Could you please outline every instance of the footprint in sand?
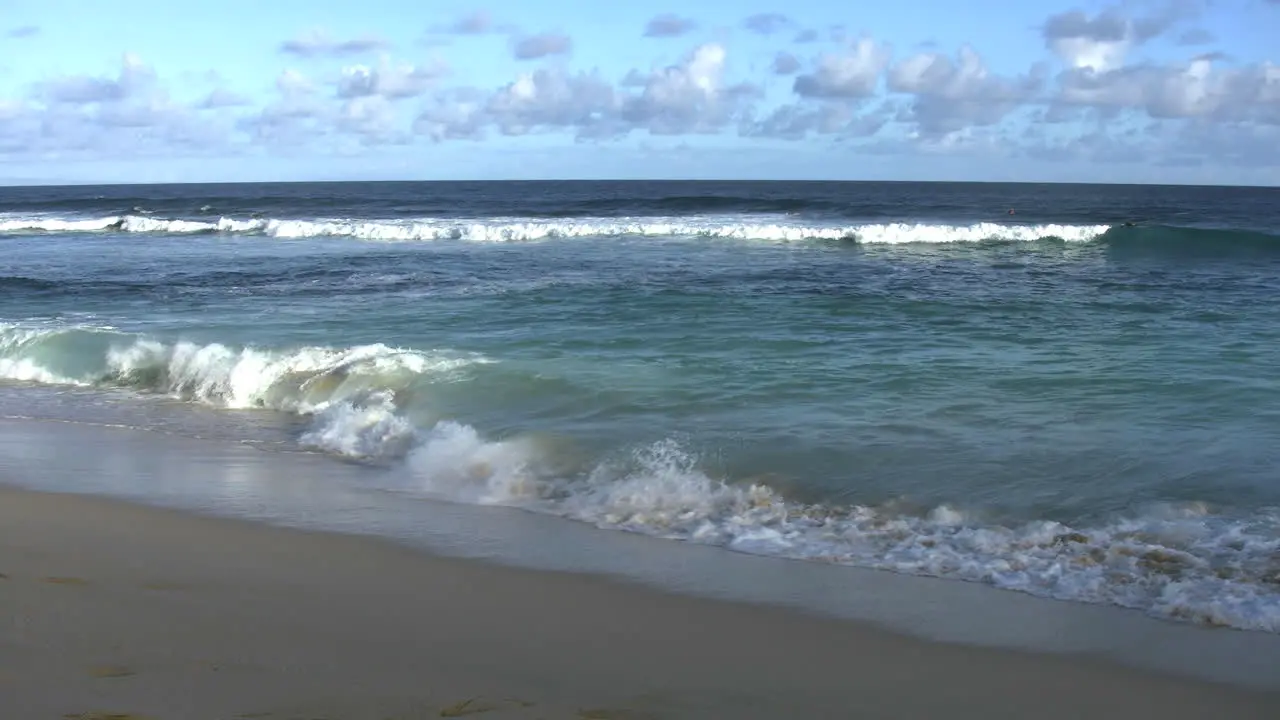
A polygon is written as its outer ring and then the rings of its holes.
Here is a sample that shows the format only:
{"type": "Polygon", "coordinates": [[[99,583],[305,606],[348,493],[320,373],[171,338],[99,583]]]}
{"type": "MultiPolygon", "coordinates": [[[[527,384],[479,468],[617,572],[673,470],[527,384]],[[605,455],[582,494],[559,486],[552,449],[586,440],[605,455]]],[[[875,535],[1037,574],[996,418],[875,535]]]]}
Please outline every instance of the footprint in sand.
{"type": "Polygon", "coordinates": [[[58,576],[50,576],[42,578],[42,581],[49,584],[73,586],[81,586],[88,585],[88,581],[84,579],[76,577],[58,576]]]}
{"type": "MultiPolygon", "coordinates": [[[[499,705],[485,702],[478,698],[471,698],[442,709],[439,713],[441,717],[459,717],[490,712],[501,709],[499,705]]],[[[516,698],[505,698],[502,702],[509,705],[513,705],[520,708],[532,708],[536,703],[516,698]]]]}
{"type": "Polygon", "coordinates": [[[581,720],[651,720],[651,716],[647,714],[634,712],[629,710],[622,709],[596,708],[580,710],[576,716],[581,720]]]}
{"type": "Polygon", "coordinates": [[[481,701],[477,698],[471,698],[457,703],[448,707],[442,709],[439,713],[440,717],[460,717],[489,712],[497,709],[496,706],[481,701]]]}
{"type": "Polygon", "coordinates": [[[107,679],[128,677],[136,674],[135,671],[123,666],[101,666],[90,669],[90,673],[93,677],[107,679]]]}
{"type": "Polygon", "coordinates": [[[154,583],[149,583],[142,585],[142,588],[146,590],[157,591],[183,591],[188,589],[188,586],[177,583],[158,582],[154,583]]]}

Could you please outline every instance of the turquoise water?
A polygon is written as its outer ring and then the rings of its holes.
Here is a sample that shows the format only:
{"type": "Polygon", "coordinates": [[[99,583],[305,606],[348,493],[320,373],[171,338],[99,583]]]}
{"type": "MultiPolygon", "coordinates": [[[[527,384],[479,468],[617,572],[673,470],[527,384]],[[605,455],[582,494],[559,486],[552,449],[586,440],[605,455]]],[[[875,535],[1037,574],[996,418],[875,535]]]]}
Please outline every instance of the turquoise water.
{"type": "Polygon", "coordinates": [[[404,184],[0,190],[0,401],[8,417],[53,417],[235,439],[269,450],[305,449],[380,468],[382,489],[464,502],[513,505],[593,524],[759,553],[972,580],[1051,597],[1125,605],[1168,618],[1280,631],[1280,309],[1280,194],[1273,190],[950,185],[629,184],[445,185],[404,184]]]}

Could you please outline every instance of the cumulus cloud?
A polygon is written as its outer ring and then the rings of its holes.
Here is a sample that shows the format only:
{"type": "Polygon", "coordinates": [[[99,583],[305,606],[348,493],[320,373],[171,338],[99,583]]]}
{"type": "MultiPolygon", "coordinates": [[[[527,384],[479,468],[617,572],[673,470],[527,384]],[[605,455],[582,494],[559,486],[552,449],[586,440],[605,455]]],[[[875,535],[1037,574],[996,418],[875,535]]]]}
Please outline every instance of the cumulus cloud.
{"type": "Polygon", "coordinates": [[[474,88],[456,88],[440,92],[431,98],[414,121],[412,127],[414,133],[425,136],[436,142],[455,140],[466,140],[477,141],[484,138],[487,122],[487,100],[484,92],[474,88]]]}
{"type": "Polygon", "coordinates": [[[825,53],[819,56],[816,69],[811,73],[799,75],[794,82],[793,89],[800,96],[813,98],[844,98],[848,99],[869,97],[876,92],[881,74],[889,61],[889,52],[885,47],[868,38],[864,38],[849,46],[843,53],[825,53]]]}
{"type": "Polygon", "coordinates": [[[823,102],[809,105],[793,104],[781,106],[760,119],[748,118],[739,128],[740,134],[749,137],[761,137],[788,140],[803,140],[811,134],[826,135],[838,135],[845,138],[864,138],[877,134],[891,119],[892,104],[886,104],[867,112],[859,112],[847,103],[833,102],[823,102]]]}
{"type": "Polygon", "coordinates": [[[1107,9],[1091,17],[1078,9],[1050,16],[1042,27],[1042,36],[1047,46],[1071,67],[1098,70],[1112,69],[1122,64],[1130,50],[1166,33],[1179,22],[1196,14],[1196,4],[1184,1],[1170,4],[1157,14],[1132,18],[1124,16],[1118,9],[1107,9]]]}
{"type": "MultiPolygon", "coordinates": [[[[1184,32],[1178,37],[1178,45],[1189,46],[1202,45],[1211,43],[1216,39],[1211,33],[1202,28],[1194,28],[1184,32]]],[[[1276,0],[1279,4],[1280,0],[1276,0]]]]}
{"type": "Polygon", "coordinates": [[[13,28],[6,32],[5,36],[12,39],[30,38],[39,34],[41,30],[38,26],[31,25],[27,25],[13,28]]]}
{"type": "Polygon", "coordinates": [[[409,134],[402,129],[399,119],[390,99],[385,96],[373,94],[349,98],[343,103],[334,120],[335,130],[353,136],[364,145],[403,144],[410,140],[409,134]]]}
{"type": "Polygon", "coordinates": [[[239,128],[257,142],[270,147],[302,147],[312,140],[323,136],[330,125],[336,112],[332,106],[324,101],[318,85],[301,72],[287,68],[278,75],[275,82],[276,96],[256,114],[243,118],[239,124],[239,128]]]}
{"type": "Polygon", "coordinates": [[[438,94],[415,120],[414,131],[436,140],[481,138],[489,127],[504,135],[522,135],[540,132],[568,132],[582,141],[621,137],[637,131],[660,135],[716,132],[733,124],[757,92],[753,86],[742,84],[727,85],[724,81],[726,51],[722,45],[711,43],[696,48],[675,65],[645,72],[633,71],[616,84],[596,72],[570,72],[557,66],[526,73],[490,94],[473,89],[459,94],[438,94]]]}
{"type": "Polygon", "coordinates": [[[486,11],[480,10],[460,17],[450,25],[443,30],[453,34],[468,35],[482,34],[496,30],[496,25],[491,15],[486,11]]]}
{"type": "Polygon", "coordinates": [[[388,45],[385,40],[370,36],[359,37],[347,40],[337,40],[324,30],[312,29],[293,39],[283,42],[280,46],[281,52],[302,57],[316,57],[325,56],[338,57],[362,54],[386,49],[388,45]]]}
{"type": "Polygon", "coordinates": [[[653,38],[668,38],[682,36],[695,29],[696,23],[691,19],[682,17],[672,14],[662,14],[649,19],[642,36],[653,38]]]}
{"type": "Polygon", "coordinates": [[[172,99],[154,69],[135,54],[125,53],[116,76],[69,75],[52,78],[33,87],[29,98],[21,102],[0,102],[0,135],[6,139],[0,146],[0,152],[64,158],[85,157],[136,157],[155,154],[211,152],[226,148],[230,137],[229,128],[215,118],[202,116],[197,106],[187,106],[172,99]]]}
{"type": "Polygon", "coordinates": [[[336,91],[338,97],[346,99],[375,96],[391,100],[397,100],[421,95],[448,71],[442,64],[420,66],[404,63],[396,65],[384,57],[378,66],[355,65],[343,68],[336,91]]]}
{"type": "Polygon", "coordinates": [[[155,78],[155,72],[134,53],[127,53],[123,56],[121,68],[116,78],[84,75],[63,76],[39,84],[36,89],[40,97],[50,103],[78,105],[118,102],[140,95],[149,87],[155,78]]]}
{"type": "Polygon", "coordinates": [[[1067,71],[1059,77],[1055,102],[1110,112],[1138,111],[1156,119],[1208,119],[1226,122],[1249,122],[1280,125],[1280,66],[1266,62],[1238,68],[1216,68],[1214,56],[1204,55],[1179,65],[1137,65],[1098,73],[1086,68],[1067,71]]]}
{"type": "MultiPolygon", "coordinates": [[[[790,77],[767,95],[743,75],[730,46],[716,41],[692,47],[673,64],[615,73],[579,70],[566,60],[529,65],[496,87],[452,87],[447,66],[440,61],[358,57],[386,46],[373,38],[339,41],[315,30],[279,48],[311,72],[282,71],[269,98],[249,98],[232,91],[221,78],[200,76],[168,81],[134,55],[126,55],[113,73],[52,76],[33,86],[28,94],[0,98],[0,156],[41,152],[80,156],[256,147],[314,153],[357,152],[362,145],[459,141],[547,133],[589,143],[645,135],[735,134],[750,138],[850,143],[869,153],[941,153],[1108,162],[1280,164],[1280,66],[1206,52],[1177,62],[1143,60],[1136,49],[1161,37],[1169,50],[1209,41],[1186,5],[1175,0],[1158,13],[1132,17],[1113,9],[1090,14],[1076,10],[1051,16],[1034,31],[1061,63],[1035,65],[1020,72],[995,72],[977,47],[941,48],[934,46],[896,55],[874,37],[840,39],[826,52],[800,55],[788,43],[819,39],[818,32],[796,32],[795,23],[773,12],[751,17],[745,24],[753,33],[784,34],[764,63],[750,56],[761,83],[773,76],[790,77]],[[303,63],[304,58],[342,59],[342,63],[303,63]]],[[[548,32],[504,37],[515,60],[570,56],[575,48],[567,34],[548,32]]],[[[667,13],[650,19],[643,33],[650,37],[675,37],[694,27],[689,19],[667,13]]],[[[488,14],[476,13],[457,20],[447,31],[465,35],[499,31],[488,14]]]]}
{"type": "Polygon", "coordinates": [[[905,117],[924,137],[936,137],[974,127],[996,124],[1017,108],[1037,97],[1044,82],[1044,72],[1038,68],[1023,77],[1005,78],[991,73],[975,50],[968,46],[962,46],[954,60],[940,53],[925,52],[906,58],[888,70],[887,84],[889,91],[911,95],[912,99],[905,117]]]}
{"type": "Polygon", "coordinates": [[[207,95],[204,100],[199,103],[197,107],[204,109],[212,109],[238,107],[246,106],[251,104],[250,100],[246,96],[238,94],[224,88],[216,88],[207,95]]]}
{"type": "Polygon", "coordinates": [[[1043,27],[1043,36],[1048,47],[1072,67],[1104,70],[1120,65],[1132,41],[1128,23],[1115,12],[1104,13],[1090,19],[1082,11],[1072,11],[1050,17],[1043,27]]]}
{"type": "Polygon", "coordinates": [[[774,73],[778,75],[790,75],[794,74],[800,70],[802,66],[801,61],[794,55],[785,51],[780,51],[775,56],[771,66],[774,73]]]}
{"type": "Polygon", "coordinates": [[[747,17],[743,23],[744,27],[753,32],[764,35],[771,35],[792,26],[792,21],[786,16],[779,13],[759,13],[747,17]]]}
{"type": "Polygon", "coordinates": [[[733,119],[742,102],[757,91],[750,85],[724,86],[723,81],[727,52],[721,44],[709,43],[698,47],[679,64],[651,72],[644,80],[639,93],[626,99],[622,108],[623,119],[631,126],[659,135],[710,132],[724,127],[733,119]]]}
{"type": "Polygon", "coordinates": [[[512,52],[514,57],[519,60],[527,60],[538,59],[550,56],[568,54],[572,48],[572,40],[568,35],[556,32],[546,32],[515,38],[512,43],[512,52]]]}
{"type": "Polygon", "coordinates": [[[619,103],[612,85],[594,73],[569,74],[558,70],[541,69],[524,75],[500,89],[488,101],[485,115],[502,133],[508,135],[520,135],[547,129],[565,129],[574,131],[579,137],[598,137],[619,132],[615,124],[619,103]]]}

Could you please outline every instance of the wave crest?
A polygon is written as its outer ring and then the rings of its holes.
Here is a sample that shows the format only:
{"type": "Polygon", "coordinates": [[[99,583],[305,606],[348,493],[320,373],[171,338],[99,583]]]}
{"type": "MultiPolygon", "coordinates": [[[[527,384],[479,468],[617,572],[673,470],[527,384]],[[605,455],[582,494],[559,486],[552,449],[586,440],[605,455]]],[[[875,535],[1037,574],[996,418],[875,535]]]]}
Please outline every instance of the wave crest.
{"type": "Polygon", "coordinates": [[[560,221],[531,218],[380,220],[316,219],[219,219],[215,221],[155,218],[148,216],[126,215],[88,220],[33,218],[0,220],[0,233],[47,232],[114,232],[164,234],[191,234],[212,233],[245,234],[290,239],[335,237],[392,242],[455,240],[474,242],[509,242],[596,237],[697,237],[752,241],[796,242],[807,241],[851,241],[876,244],[977,242],[986,240],[1029,241],[1050,238],[1076,242],[1097,239],[1111,228],[1107,225],[1013,225],[996,223],[950,224],[912,223],[819,224],[791,221],[764,222],[737,217],[711,217],[581,218],[560,221]]]}
{"type": "Polygon", "coordinates": [[[671,439],[641,447],[573,476],[547,472],[538,445],[524,441],[488,442],[467,426],[448,423],[436,427],[408,456],[416,490],[453,500],[530,508],[602,527],[724,547],[734,551],[972,581],[1049,598],[1120,605],[1164,618],[1280,633],[1280,511],[1274,509],[1234,518],[1214,514],[1201,504],[1154,506],[1137,515],[1083,528],[1044,520],[1012,525],[993,523],[958,507],[940,506],[919,514],[891,505],[878,507],[799,504],[759,482],[728,483],[701,471],[697,457],[671,439]]]}
{"type": "Polygon", "coordinates": [[[147,337],[94,328],[32,328],[0,324],[0,379],[65,385],[123,387],[143,392],[158,393],[230,409],[273,409],[312,417],[312,426],[300,439],[304,445],[355,457],[375,457],[402,454],[415,433],[415,424],[401,412],[423,383],[451,380],[470,365],[487,362],[483,357],[444,352],[430,353],[375,344],[344,348],[304,347],[284,351],[188,342],[167,343],[147,337]]]}
{"type": "Polygon", "coordinates": [[[103,329],[0,326],[0,378],[44,383],[113,386],[166,394],[228,408],[270,408],[306,416],[309,424],[299,439],[304,446],[358,458],[403,458],[409,491],[463,502],[516,506],[610,528],[723,547],[737,551],[967,580],[1053,598],[1121,605],[1166,618],[1280,633],[1280,509],[1263,509],[1232,517],[1198,504],[1156,506],[1132,516],[1086,526],[1039,520],[1013,524],[995,522],[960,507],[942,506],[920,513],[897,507],[795,503],[764,482],[730,482],[707,473],[697,455],[672,439],[619,451],[609,459],[566,467],[553,448],[531,437],[489,438],[473,426],[427,413],[416,395],[426,384],[459,380],[483,358],[456,353],[406,350],[377,344],[345,348],[268,349],[160,340],[103,329]]]}

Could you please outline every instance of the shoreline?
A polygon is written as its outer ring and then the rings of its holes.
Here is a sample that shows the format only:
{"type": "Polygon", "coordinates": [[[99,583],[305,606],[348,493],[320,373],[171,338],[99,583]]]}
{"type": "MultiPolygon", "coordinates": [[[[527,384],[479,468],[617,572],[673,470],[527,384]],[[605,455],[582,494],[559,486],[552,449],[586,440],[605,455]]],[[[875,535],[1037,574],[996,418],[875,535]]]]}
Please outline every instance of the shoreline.
{"type": "Polygon", "coordinates": [[[317,717],[332,719],[435,717],[484,711],[485,717],[604,718],[953,717],[1276,717],[1280,694],[1154,673],[1095,658],[930,642],[853,621],[821,617],[793,609],[694,597],[592,575],[517,568],[435,555],[378,539],[268,526],[99,498],[0,488],[0,590],[12,611],[0,634],[0,714],[24,720],[89,713],[129,713],[146,718],[317,717]]]}
{"type": "Polygon", "coordinates": [[[683,596],[770,607],[865,625],[920,640],[1066,656],[1088,656],[1151,672],[1280,693],[1280,634],[1236,631],[1162,619],[1113,605],[1056,600],[965,581],[769,556],[615,530],[513,507],[449,502],[422,497],[412,491],[413,477],[404,477],[406,492],[383,470],[338,462],[326,455],[282,453],[229,441],[52,417],[0,420],[0,484],[47,492],[107,498],[111,501],[254,524],[368,539],[453,560],[586,576],[683,596]]]}

